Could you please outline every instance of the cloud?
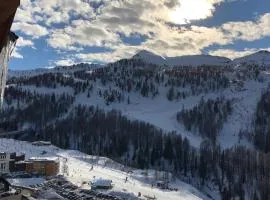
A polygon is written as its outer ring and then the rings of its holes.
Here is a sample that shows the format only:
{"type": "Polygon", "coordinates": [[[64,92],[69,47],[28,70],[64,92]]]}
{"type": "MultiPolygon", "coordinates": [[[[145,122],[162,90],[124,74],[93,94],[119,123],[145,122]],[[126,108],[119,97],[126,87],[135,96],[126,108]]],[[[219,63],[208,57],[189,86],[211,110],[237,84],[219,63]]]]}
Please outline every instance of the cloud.
{"type": "Polygon", "coordinates": [[[23,32],[25,34],[34,38],[40,38],[41,36],[45,36],[49,34],[48,30],[44,27],[38,24],[31,24],[24,22],[14,22],[12,26],[12,30],[17,31],[23,32]]]}
{"type": "MultiPolygon", "coordinates": [[[[77,59],[83,60],[113,61],[130,56],[139,49],[146,49],[165,56],[175,56],[193,54],[200,54],[204,49],[213,45],[217,45],[221,46],[233,43],[238,40],[249,41],[254,41],[265,37],[270,36],[270,13],[259,16],[255,21],[250,21],[228,22],[218,27],[214,27],[194,26],[190,24],[193,20],[202,20],[213,16],[216,10],[216,7],[222,3],[231,2],[233,0],[127,0],[123,1],[115,0],[23,0],[18,12],[13,27],[13,31],[19,31],[33,39],[41,38],[47,41],[48,45],[60,52],[66,52],[74,54],[77,59]],[[122,41],[122,36],[129,37],[136,34],[141,35],[146,39],[137,46],[133,46],[126,44],[122,41]],[[90,47],[103,47],[108,48],[112,51],[101,53],[79,53],[90,47]],[[189,24],[189,26],[181,26],[184,24],[189,24]]],[[[30,40],[21,44],[27,46],[33,46],[30,40]]],[[[222,54],[226,54],[226,51],[218,51],[222,54]]],[[[227,54],[232,53],[227,51],[227,54]]]]}
{"type": "Polygon", "coordinates": [[[189,23],[193,20],[198,20],[205,19],[212,16],[215,10],[215,6],[221,3],[224,0],[179,0],[179,4],[175,6],[174,6],[173,10],[169,13],[169,18],[172,23],[181,24],[185,24],[189,23]]]}
{"type": "Polygon", "coordinates": [[[116,44],[120,42],[119,34],[110,31],[102,26],[98,26],[86,20],[74,20],[71,25],[67,26],[63,29],[59,29],[53,30],[48,40],[48,44],[52,47],[67,50],[73,50],[80,49],[80,47],[94,46],[105,47],[112,47],[116,44]]]}
{"type": "Polygon", "coordinates": [[[19,53],[17,48],[15,48],[12,53],[11,56],[12,58],[23,59],[24,58],[22,54],[19,53]]]}
{"type": "MultiPolygon", "coordinates": [[[[177,0],[147,0],[139,1],[132,0],[128,1],[105,1],[103,6],[99,8],[97,16],[93,20],[85,19],[74,20],[62,29],[53,30],[48,39],[48,43],[51,47],[66,50],[73,50],[79,47],[87,47],[95,46],[111,48],[113,51],[123,45],[119,33],[128,37],[134,34],[140,34],[145,36],[148,38],[146,42],[141,45],[141,48],[148,49],[158,52],[161,54],[174,55],[179,55],[179,50],[183,54],[189,54],[200,53],[203,48],[216,43],[220,44],[224,44],[229,41],[222,35],[221,31],[214,28],[198,27],[194,26],[187,30],[182,30],[177,27],[173,27],[167,24],[170,20],[168,14],[170,10],[182,3],[177,0]],[[205,37],[205,35],[209,35],[209,37],[205,37]]],[[[215,5],[222,0],[198,0],[203,4],[215,5]]],[[[181,2],[185,5],[185,1],[181,2]]]]}
{"type": "Polygon", "coordinates": [[[55,65],[58,66],[69,66],[74,64],[75,63],[73,59],[65,59],[61,60],[55,61],[55,65]]]}
{"type": "Polygon", "coordinates": [[[129,58],[133,56],[139,49],[140,51],[140,47],[132,46],[128,46],[120,45],[119,48],[110,52],[96,53],[85,53],[75,54],[75,57],[82,62],[102,62],[100,63],[114,62],[121,59],[125,58],[129,58]]]}
{"type": "Polygon", "coordinates": [[[255,21],[235,22],[231,22],[225,23],[221,28],[225,35],[226,33],[226,37],[233,39],[231,40],[236,40],[253,41],[268,36],[270,36],[270,13],[267,13],[267,14],[260,16],[258,20],[254,22],[255,21]]]}
{"type": "Polygon", "coordinates": [[[23,37],[19,37],[19,38],[16,45],[18,47],[30,47],[35,48],[34,45],[34,43],[30,40],[24,39],[23,37]]]}

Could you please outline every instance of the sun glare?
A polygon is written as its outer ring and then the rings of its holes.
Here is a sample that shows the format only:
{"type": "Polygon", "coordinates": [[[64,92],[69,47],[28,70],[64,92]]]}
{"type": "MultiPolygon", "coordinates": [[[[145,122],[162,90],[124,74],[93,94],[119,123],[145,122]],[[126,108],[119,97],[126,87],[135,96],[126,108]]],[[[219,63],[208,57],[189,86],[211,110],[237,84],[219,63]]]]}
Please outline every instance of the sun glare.
{"type": "Polygon", "coordinates": [[[178,24],[184,24],[188,23],[192,20],[195,20],[204,19],[212,15],[212,12],[214,8],[213,3],[210,2],[212,1],[206,0],[179,0],[179,6],[176,7],[173,11],[169,13],[169,18],[171,22],[178,24]]]}

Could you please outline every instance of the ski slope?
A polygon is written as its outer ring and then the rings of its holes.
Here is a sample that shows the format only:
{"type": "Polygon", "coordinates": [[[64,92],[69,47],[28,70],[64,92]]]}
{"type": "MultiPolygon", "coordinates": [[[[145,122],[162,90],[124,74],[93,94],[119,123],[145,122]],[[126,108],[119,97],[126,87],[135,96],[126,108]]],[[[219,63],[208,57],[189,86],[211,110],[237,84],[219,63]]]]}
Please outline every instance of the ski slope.
{"type": "MultiPolygon", "coordinates": [[[[178,123],[176,119],[176,114],[184,108],[189,110],[198,104],[202,97],[206,100],[209,99],[215,99],[219,97],[224,97],[233,100],[233,108],[232,113],[224,124],[218,140],[222,148],[229,148],[239,144],[250,146],[250,145],[245,138],[239,139],[238,134],[240,130],[246,130],[251,123],[253,115],[256,109],[257,102],[259,101],[262,91],[266,89],[270,82],[270,73],[266,72],[263,72],[262,76],[265,81],[261,82],[250,80],[244,82],[244,87],[239,91],[236,86],[232,85],[227,89],[196,96],[190,96],[185,99],[182,99],[178,101],[168,101],[166,96],[167,88],[159,87],[160,95],[153,99],[143,97],[134,92],[131,92],[127,94],[130,98],[130,105],[126,102],[119,103],[117,102],[106,105],[104,99],[98,95],[98,90],[107,88],[97,82],[89,98],[87,98],[87,92],[76,95],[75,105],[81,104],[91,106],[96,106],[107,111],[113,110],[120,110],[122,114],[132,120],[144,121],[164,130],[169,131],[174,131],[189,139],[191,145],[195,147],[199,147],[201,142],[205,139],[198,134],[185,130],[184,126],[178,123]]],[[[21,88],[28,91],[45,94],[50,93],[60,94],[65,93],[73,94],[73,89],[68,87],[57,87],[56,89],[52,89],[43,87],[36,88],[35,86],[22,86],[21,88]]]]}
{"type": "MultiPolygon", "coordinates": [[[[64,165],[67,166],[67,173],[63,174],[68,180],[80,187],[85,188],[89,188],[88,184],[83,184],[84,180],[87,183],[95,177],[97,178],[112,179],[114,186],[112,191],[119,191],[127,193],[133,193],[136,197],[139,191],[143,195],[154,197],[154,196],[159,200],[197,200],[202,199],[206,200],[210,199],[190,185],[184,183],[178,179],[172,182],[172,186],[179,191],[175,192],[168,191],[152,188],[151,184],[155,181],[155,172],[151,170],[145,171],[127,168],[107,158],[87,155],[78,151],[68,150],[64,150],[51,145],[51,146],[42,147],[34,146],[30,143],[11,139],[0,139],[0,151],[7,152],[25,153],[27,159],[34,157],[59,158],[61,173],[63,173],[62,169],[64,165]],[[129,180],[125,183],[126,176],[129,180]],[[44,151],[48,153],[43,155],[44,151]],[[132,172],[131,174],[124,171],[132,172]]],[[[14,183],[18,184],[22,184],[24,180],[18,180],[14,183]]]]}

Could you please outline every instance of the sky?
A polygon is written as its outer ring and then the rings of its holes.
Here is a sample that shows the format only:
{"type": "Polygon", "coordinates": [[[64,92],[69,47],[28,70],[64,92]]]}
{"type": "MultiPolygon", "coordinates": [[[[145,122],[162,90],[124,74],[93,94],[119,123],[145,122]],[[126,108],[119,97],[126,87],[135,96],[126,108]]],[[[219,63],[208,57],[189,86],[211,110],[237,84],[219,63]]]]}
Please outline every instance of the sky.
{"type": "Polygon", "coordinates": [[[15,70],[70,65],[83,62],[90,63],[104,63],[113,62],[125,58],[129,58],[141,50],[147,50],[159,55],[173,57],[173,56],[206,54],[218,56],[224,56],[232,59],[254,53],[260,50],[270,50],[270,0],[265,0],[21,0],[21,6],[18,8],[12,29],[20,38],[13,53],[13,57],[10,62],[10,68],[15,70]]]}

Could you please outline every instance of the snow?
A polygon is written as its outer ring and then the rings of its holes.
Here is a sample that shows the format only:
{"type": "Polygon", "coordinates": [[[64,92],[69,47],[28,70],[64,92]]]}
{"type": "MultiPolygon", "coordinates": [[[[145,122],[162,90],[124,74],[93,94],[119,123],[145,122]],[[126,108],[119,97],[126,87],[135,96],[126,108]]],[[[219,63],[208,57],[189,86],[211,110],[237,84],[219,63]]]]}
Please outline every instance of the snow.
{"type": "Polygon", "coordinates": [[[131,103],[129,105],[126,103],[113,103],[108,106],[105,104],[104,100],[97,95],[93,95],[98,91],[94,91],[90,98],[88,99],[85,94],[80,94],[76,99],[76,104],[97,105],[101,108],[108,111],[113,109],[121,111],[123,115],[127,116],[130,120],[139,120],[147,122],[166,131],[175,131],[188,139],[189,139],[191,145],[198,147],[203,140],[200,136],[185,130],[184,126],[178,123],[176,119],[176,113],[184,108],[186,109],[190,109],[197,105],[202,97],[206,100],[209,99],[214,99],[218,97],[223,97],[233,100],[233,112],[225,123],[218,139],[222,148],[229,148],[239,144],[250,145],[245,139],[239,140],[238,134],[240,130],[245,130],[248,124],[251,124],[252,116],[255,111],[257,103],[261,95],[262,91],[268,87],[268,81],[270,81],[270,74],[265,74],[265,82],[252,81],[248,81],[245,83],[243,91],[237,91],[235,87],[233,86],[225,90],[201,95],[188,97],[179,101],[175,101],[171,102],[167,100],[164,93],[165,91],[160,90],[161,95],[154,99],[142,97],[135,93],[129,93],[131,103]]]}
{"type": "Polygon", "coordinates": [[[103,67],[103,65],[93,64],[92,64],[83,63],[79,64],[71,66],[61,66],[45,68],[40,68],[29,70],[9,70],[8,72],[8,76],[9,78],[14,77],[30,77],[40,75],[47,73],[64,73],[68,74],[74,72],[82,70],[90,70],[98,68],[103,67]]]}
{"type": "Polygon", "coordinates": [[[259,51],[259,52],[246,56],[239,58],[236,59],[232,62],[239,64],[253,64],[266,65],[270,66],[270,52],[268,51],[259,51]]]}
{"type": "Polygon", "coordinates": [[[145,50],[138,52],[134,57],[133,55],[133,59],[140,59],[147,63],[157,64],[158,65],[179,66],[195,66],[206,65],[225,66],[229,65],[233,62],[228,58],[215,56],[205,55],[191,55],[187,56],[169,57],[163,57],[155,54],[145,50]]]}
{"type": "MultiPolygon", "coordinates": [[[[109,191],[131,193],[137,196],[139,192],[143,195],[154,196],[158,199],[175,200],[197,200],[202,199],[206,200],[209,199],[195,188],[177,179],[172,183],[172,187],[178,188],[178,191],[171,192],[151,187],[151,183],[155,180],[155,172],[152,170],[145,171],[133,169],[126,169],[134,173],[129,173],[125,172],[125,168],[121,165],[107,158],[88,155],[77,151],[67,150],[63,150],[54,146],[39,146],[41,147],[34,146],[30,143],[11,139],[0,139],[0,151],[14,151],[19,153],[25,153],[27,159],[33,157],[42,157],[42,152],[44,151],[48,152],[43,157],[59,157],[61,174],[65,165],[68,172],[64,174],[68,180],[82,188],[89,189],[89,185],[82,183],[87,181],[87,183],[95,177],[112,180],[114,187],[109,191]],[[126,177],[129,178],[125,184],[126,177]]],[[[35,183],[41,184],[42,179],[13,179],[13,184],[22,184],[31,185],[35,183]]]]}
{"type": "Polygon", "coordinates": [[[228,58],[215,56],[205,55],[190,55],[192,56],[187,56],[173,57],[167,58],[167,62],[171,65],[192,66],[206,65],[225,66],[230,65],[232,61],[228,58]]]}
{"type": "MultiPolygon", "coordinates": [[[[130,98],[130,105],[126,102],[118,103],[113,103],[107,106],[102,97],[99,97],[98,92],[99,89],[103,90],[108,88],[99,83],[100,82],[95,83],[94,89],[89,98],[87,98],[87,92],[78,94],[75,101],[75,105],[81,104],[97,106],[102,109],[109,111],[113,109],[121,111],[123,115],[132,120],[137,120],[144,121],[153,125],[166,131],[173,131],[187,138],[192,146],[199,147],[204,138],[197,134],[185,130],[184,126],[177,122],[176,117],[177,112],[183,110],[181,108],[190,109],[197,105],[202,97],[206,100],[209,99],[214,99],[218,97],[226,97],[226,99],[233,99],[233,112],[225,123],[218,139],[219,142],[222,148],[229,148],[239,144],[245,145],[251,147],[252,145],[244,138],[239,141],[238,131],[248,129],[252,121],[252,117],[260,97],[263,90],[267,88],[270,81],[270,73],[265,71],[262,76],[264,80],[263,82],[253,81],[245,81],[244,87],[242,91],[238,91],[234,85],[232,85],[227,89],[201,95],[188,97],[179,101],[167,101],[166,94],[168,88],[164,87],[159,88],[160,95],[153,99],[149,97],[147,98],[141,96],[134,92],[126,93],[125,99],[130,98]]],[[[35,86],[22,86],[23,89],[38,93],[57,93],[55,94],[66,93],[73,94],[73,89],[69,87],[58,87],[54,89],[43,87],[36,88],[35,86]]]]}
{"type": "Polygon", "coordinates": [[[146,63],[150,63],[160,65],[166,64],[167,63],[166,59],[161,56],[155,54],[151,52],[144,50],[143,50],[139,52],[134,56],[133,55],[133,59],[140,59],[146,62],[146,63]]]}
{"type": "MultiPolygon", "coordinates": [[[[251,123],[253,114],[255,111],[257,103],[263,90],[267,88],[270,81],[270,73],[266,71],[262,74],[264,81],[262,82],[254,81],[250,80],[245,82],[243,90],[239,92],[233,84],[227,89],[218,91],[211,93],[188,97],[179,101],[173,101],[171,102],[167,100],[166,95],[168,88],[159,87],[160,95],[153,99],[143,97],[133,92],[126,94],[126,99],[130,96],[130,105],[126,102],[118,103],[113,103],[109,105],[105,104],[104,99],[97,94],[99,89],[107,89],[97,82],[92,93],[88,99],[86,93],[77,94],[75,104],[78,104],[98,106],[102,109],[109,111],[113,109],[121,111],[123,115],[127,116],[130,120],[138,120],[147,122],[166,131],[175,131],[188,139],[189,139],[191,145],[198,148],[203,140],[203,138],[197,134],[185,130],[184,126],[178,123],[176,119],[176,113],[184,108],[186,109],[190,109],[197,105],[202,97],[206,100],[209,99],[214,99],[218,97],[226,97],[226,99],[233,99],[233,112],[225,123],[218,139],[218,140],[222,148],[229,148],[235,145],[242,144],[250,147],[252,145],[244,139],[239,140],[238,134],[240,130],[246,130],[251,123]]],[[[69,87],[58,87],[55,89],[51,89],[43,87],[38,89],[34,86],[22,86],[23,89],[39,93],[62,93],[64,92],[72,94],[73,89],[69,87]]]]}
{"type": "Polygon", "coordinates": [[[67,86],[68,87],[62,87],[58,86],[55,88],[39,87],[37,87],[32,85],[28,85],[26,86],[19,86],[19,88],[21,88],[24,92],[24,90],[29,91],[32,93],[43,94],[49,94],[53,93],[57,95],[60,94],[66,93],[67,94],[71,94],[73,93],[73,89],[72,88],[67,86]]]}

